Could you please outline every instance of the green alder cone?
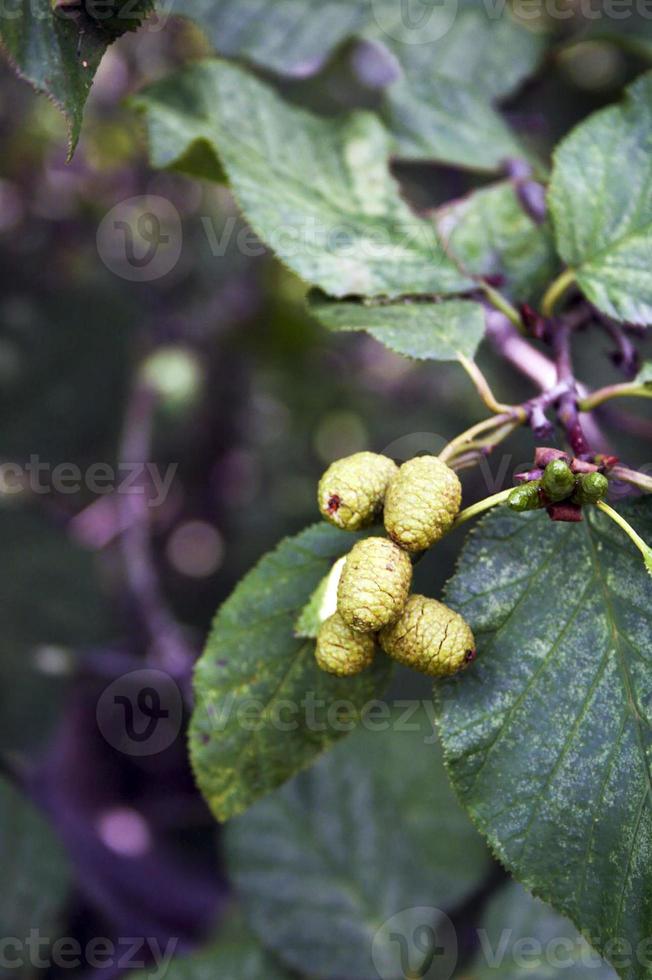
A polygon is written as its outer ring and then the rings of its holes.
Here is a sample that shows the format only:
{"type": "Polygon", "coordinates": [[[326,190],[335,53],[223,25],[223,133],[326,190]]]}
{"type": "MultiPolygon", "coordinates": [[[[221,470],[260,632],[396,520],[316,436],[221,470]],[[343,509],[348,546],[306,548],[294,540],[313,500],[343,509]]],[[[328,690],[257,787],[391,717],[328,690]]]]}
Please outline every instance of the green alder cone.
{"type": "Polygon", "coordinates": [[[318,504],[321,515],[332,524],[344,530],[355,531],[373,523],[382,511],[387,486],[398,471],[397,465],[388,457],[370,452],[361,452],[336,461],[326,471],[319,482],[318,491],[318,504]]]}
{"type": "Polygon", "coordinates": [[[575,488],[575,478],[569,466],[560,458],[549,463],[545,468],[541,483],[544,491],[549,500],[553,502],[559,502],[569,497],[573,492],[575,488]]]}
{"type": "Polygon", "coordinates": [[[458,614],[445,605],[433,599],[414,594],[408,600],[402,614],[396,622],[383,629],[379,635],[381,647],[393,659],[415,670],[433,677],[447,677],[465,668],[476,658],[476,646],[474,636],[466,621],[458,614]]]}
{"type": "Polygon", "coordinates": [[[592,473],[581,476],[577,484],[576,490],[573,495],[573,502],[580,504],[594,504],[606,497],[609,486],[608,480],[602,473],[592,473]]]}
{"type": "Polygon", "coordinates": [[[539,480],[528,482],[515,488],[508,498],[507,504],[510,509],[516,512],[524,512],[541,508],[542,504],[539,492],[541,484],[539,480]]]}
{"type": "Polygon", "coordinates": [[[324,671],[339,676],[352,676],[360,673],[372,664],[375,652],[375,641],[373,635],[354,631],[345,623],[339,613],[335,613],[322,624],[317,637],[315,656],[318,666],[324,671]]]}
{"type": "Polygon", "coordinates": [[[387,538],[374,537],[357,542],[346,559],[338,587],[338,611],[349,627],[364,633],[376,631],[395,620],[401,613],[408,598],[412,579],[412,564],[408,554],[387,538]]]}
{"type": "Polygon", "coordinates": [[[388,487],[385,499],[384,522],[388,535],[403,548],[411,552],[426,550],[443,537],[451,527],[460,509],[462,497],[462,488],[456,473],[436,456],[421,456],[405,462],[388,487]]]}

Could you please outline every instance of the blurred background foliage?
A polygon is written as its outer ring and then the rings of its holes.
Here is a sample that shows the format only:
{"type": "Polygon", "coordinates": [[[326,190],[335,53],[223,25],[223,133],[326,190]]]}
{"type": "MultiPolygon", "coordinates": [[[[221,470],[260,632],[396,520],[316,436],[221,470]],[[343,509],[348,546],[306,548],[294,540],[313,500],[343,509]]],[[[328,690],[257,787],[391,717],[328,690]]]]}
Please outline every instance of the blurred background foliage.
{"type": "MultiPolygon", "coordinates": [[[[5,466],[0,511],[3,551],[0,597],[4,625],[0,663],[0,746],[6,778],[18,782],[41,810],[67,850],[71,878],[63,901],[59,848],[42,844],[43,818],[16,816],[20,802],[7,783],[0,794],[0,855],[17,849],[20,835],[34,831],[28,852],[50,857],[21,863],[4,890],[54,892],[53,902],[27,902],[27,919],[11,929],[52,928],[52,903],[58,908],[58,933],[85,941],[94,936],[177,937],[180,954],[210,941],[212,950],[196,965],[179,965],[170,977],[296,975],[299,961],[293,953],[277,966],[247,933],[234,910],[233,891],[213,822],[192,784],[182,733],[164,753],[140,759],[122,755],[97,731],[97,697],[116,677],[145,665],[170,670],[184,689],[215,609],[262,552],[316,519],[315,486],[321,472],[333,459],[365,448],[400,458],[438,446],[481,416],[482,407],[461,369],[453,364],[408,362],[363,335],[330,335],[306,315],[304,286],[267,254],[243,255],[234,233],[224,255],[215,257],[210,241],[241,222],[228,190],[148,168],[141,123],[122,101],[128,94],[207,50],[200,34],[187,22],[173,19],[161,29],[123,38],[107,52],[93,87],[80,146],[69,165],[61,116],[2,65],[0,92],[0,457],[3,463],[116,464],[138,446],[160,467],[178,466],[172,490],[161,506],[142,510],[105,494],[33,492],[5,466]],[[101,219],[117,202],[146,193],[170,199],[183,221],[181,260],[170,274],[151,283],[132,283],[108,270],[97,253],[96,234],[101,219]],[[154,378],[157,391],[148,402],[146,381],[154,378]]],[[[558,49],[507,106],[507,117],[547,155],[556,141],[587,113],[617,98],[623,85],[647,66],[645,44],[624,46],[601,37],[558,49]]],[[[312,79],[274,81],[288,99],[323,113],[375,102],[359,45],[346,43],[312,79]]],[[[481,923],[485,900],[502,879],[478,842],[478,870],[471,889],[435,899],[455,917],[463,959],[473,977],[473,928],[481,923]]],[[[483,183],[476,175],[415,163],[395,168],[407,196],[419,208],[430,208],[483,183]]],[[[524,433],[464,480],[468,501],[492,492],[531,457],[531,439],[524,433]]],[[[637,407],[638,420],[613,409],[602,417],[622,456],[633,464],[645,463],[652,418],[637,407]]],[[[454,535],[418,568],[422,586],[435,595],[451,571],[461,540],[454,535]]],[[[531,390],[483,347],[479,361],[503,400],[522,400],[531,390]]],[[[601,384],[616,376],[604,338],[578,349],[580,375],[601,384]]],[[[430,697],[429,683],[401,672],[388,698],[430,697]]],[[[424,902],[423,869],[416,867],[415,905],[424,902]]],[[[118,975],[117,965],[94,971],[82,965],[76,974],[118,975]]],[[[271,921],[257,908],[258,933],[266,938],[271,921]]],[[[351,959],[352,976],[365,976],[364,956],[351,959]]],[[[521,893],[503,901],[521,909],[529,900],[521,893]]],[[[326,954],[320,954],[318,976],[330,976],[326,954]]],[[[320,815],[304,799],[308,824],[320,815]]],[[[411,882],[401,881],[402,897],[409,903],[411,882]]],[[[51,977],[72,973],[51,968],[51,977]]]]}

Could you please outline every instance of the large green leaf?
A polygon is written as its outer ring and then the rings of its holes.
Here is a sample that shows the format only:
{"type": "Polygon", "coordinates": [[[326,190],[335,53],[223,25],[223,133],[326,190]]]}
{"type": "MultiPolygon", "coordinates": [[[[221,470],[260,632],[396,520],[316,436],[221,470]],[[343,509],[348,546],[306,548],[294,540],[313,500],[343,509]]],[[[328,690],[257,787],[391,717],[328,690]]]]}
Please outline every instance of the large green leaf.
{"type": "MultiPolygon", "coordinates": [[[[83,17],[83,30],[80,36],[81,19],[53,14],[49,0],[20,0],[15,4],[9,4],[0,17],[0,45],[19,75],[53,100],[66,115],[69,125],[71,152],[78,141],[85,103],[100,61],[113,37],[109,32],[95,25],[91,17],[83,17]]],[[[154,0],[138,0],[138,8],[143,11],[150,10],[154,0]]]]}
{"type": "Polygon", "coordinates": [[[557,914],[548,906],[531,896],[519,885],[511,882],[493,897],[486,910],[481,926],[478,931],[480,951],[465,974],[466,980],[559,980],[571,977],[576,980],[615,980],[617,974],[598,957],[586,941],[567,920],[557,914]]]}
{"type": "Polygon", "coordinates": [[[322,524],[310,528],[283,542],[247,575],[219,611],[195,674],[196,706],[191,725],[191,754],[197,782],[218,819],[225,820],[244,810],[259,797],[280,785],[350,729],[366,703],[384,689],[389,673],[388,663],[380,654],[374,667],[353,679],[338,678],[323,672],[316,666],[313,641],[294,637],[295,620],[334,561],[349,550],[357,537],[322,524]]]}
{"type": "MultiPolygon", "coordinates": [[[[400,930],[399,913],[404,913],[403,929],[414,918],[404,937],[410,942],[417,924],[434,927],[431,934],[434,942],[440,911],[451,911],[480,885],[490,865],[489,855],[450,790],[436,744],[432,722],[417,702],[407,702],[407,710],[396,708],[364,726],[310,770],[230,824],[226,836],[227,860],[249,921],[257,935],[290,966],[316,977],[400,977],[396,932],[400,930]]],[[[429,950],[421,948],[421,960],[429,950]]]]}
{"type": "Polygon", "coordinates": [[[408,76],[398,81],[388,89],[382,114],[397,143],[397,157],[408,160],[434,160],[475,170],[497,171],[509,158],[523,157],[525,152],[497,111],[493,109],[483,92],[455,79],[434,74],[429,77],[408,76]]]}
{"type": "MultiPolygon", "coordinates": [[[[38,930],[41,936],[53,941],[68,888],[68,875],[67,864],[61,848],[41,816],[5,779],[0,777],[0,864],[3,874],[3,885],[0,895],[0,920],[3,938],[10,937],[22,943],[28,940],[31,930],[38,930]]],[[[20,956],[21,949],[6,949],[8,959],[13,960],[20,956]]],[[[30,971],[26,964],[25,970],[12,970],[9,975],[23,977],[30,971]]],[[[22,947],[22,951],[27,955],[26,947],[22,947]]]]}
{"type": "Polygon", "coordinates": [[[485,332],[484,310],[480,304],[463,300],[450,300],[437,303],[430,301],[400,301],[389,303],[342,301],[333,300],[314,290],[308,297],[309,309],[325,326],[334,331],[364,330],[384,345],[397,353],[416,359],[455,360],[461,352],[472,359],[485,332]]]}
{"type": "Polygon", "coordinates": [[[549,198],[560,255],[573,271],[584,294],[604,312],[617,318],[641,324],[652,322],[652,268],[649,262],[652,239],[652,74],[646,74],[629,87],[623,105],[610,107],[595,114],[575,129],[557,148],[549,198]]]}
{"type": "Polygon", "coordinates": [[[527,77],[536,70],[545,50],[546,40],[543,35],[529,30],[516,23],[510,15],[508,5],[477,4],[477,0],[449,0],[431,4],[430,16],[419,17],[419,4],[414,4],[411,12],[393,0],[376,0],[374,24],[382,29],[376,36],[385,41],[398,58],[407,76],[425,83],[430,81],[435,91],[440,79],[448,79],[469,87],[488,105],[513,93],[527,77]]]}
{"type": "Polygon", "coordinates": [[[203,29],[219,53],[225,56],[243,58],[282,74],[299,75],[312,74],[317,70],[333,49],[345,39],[359,32],[369,18],[371,11],[369,0],[285,0],[281,4],[275,0],[175,0],[171,8],[173,13],[195,20],[203,29]]]}
{"type": "Polygon", "coordinates": [[[281,74],[299,75],[314,74],[338,44],[355,35],[385,45],[399,61],[404,77],[387,92],[386,116],[395,135],[399,154],[404,157],[434,159],[478,169],[495,170],[504,159],[524,152],[490,102],[509,94],[537,67],[544,45],[542,38],[516,24],[505,10],[487,13],[470,0],[431,4],[430,9],[407,13],[395,0],[296,0],[258,0],[209,2],[205,0],[178,0],[174,12],[197,20],[222,55],[245,58],[281,74]]]}
{"type": "Polygon", "coordinates": [[[220,61],[205,61],[170,79],[154,85],[135,101],[146,112],[154,163],[167,167],[186,154],[194,141],[204,141],[218,153],[235,194],[252,228],[296,274],[336,296],[351,294],[392,296],[417,292],[446,293],[462,291],[473,285],[445,254],[430,223],[416,216],[404,202],[388,168],[389,143],[385,130],[373,115],[359,112],[339,119],[321,119],[283,102],[273,90],[240,69],[220,61]]]}
{"type": "Polygon", "coordinates": [[[542,292],[558,270],[559,264],[549,224],[537,225],[525,212],[518,200],[513,185],[505,182],[473,192],[464,198],[446,205],[436,212],[435,219],[441,238],[449,252],[468,273],[484,277],[499,277],[503,280],[500,289],[516,301],[538,301],[542,292]]]}
{"type": "Polygon", "coordinates": [[[13,509],[0,510],[0,535],[3,545],[3,560],[0,569],[0,613],[3,629],[0,645],[0,749],[14,751],[41,748],[58,716],[62,698],[75,666],[75,653],[80,647],[100,642],[109,634],[108,618],[94,570],[92,556],[76,545],[63,530],[37,512],[13,509]]]}
{"type": "Polygon", "coordinates": [[[459,0],[430,4],[430,10],[405,11],[393,0],[267,0],[175,0],[170,10],[175,14],[193,19],[201,26],[219,53],[224,56],[245,59],[277,73],[302,76],[315,73],[338,45],[346,39],[356,36],[378,41],[390,48],[407,72],[414,77],[446,77],[471,85],[490,99],[508,96],[537,67],[545,46],[542,36],[526,29],[514,22],[505,6],[500,10],[479,9],[476,0],[459,0]]]}
{"type": "MultiPolygon", "coordinates": [[[[650,976],[634,954],[629,965],[618,965],[614,943],[631,943],[634,949],[652,930],[652,780],[650,775],[652,680],[650,669],[652,584],[638,552],[617,527],[593,509],[581,525],[552,523],[545,514],[517,515],[496,512],[468,539],[458,571],[448,586],[448,601],[465,615],[477,634],[478,662],[465,675],[438,688],[438,720],[448,768],[459,797],[502,861],[520,880],[571,919],[627,980],[650,976]]],[[[648,500],[622,509],[642,535],[652,539],[652,503],[648,500]]]]}

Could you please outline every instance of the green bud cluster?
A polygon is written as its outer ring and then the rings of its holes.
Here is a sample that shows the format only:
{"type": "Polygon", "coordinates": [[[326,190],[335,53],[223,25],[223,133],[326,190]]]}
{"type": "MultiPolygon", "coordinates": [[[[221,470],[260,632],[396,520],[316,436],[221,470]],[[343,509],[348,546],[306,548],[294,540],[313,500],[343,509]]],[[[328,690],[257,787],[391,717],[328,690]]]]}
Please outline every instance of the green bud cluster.
{"type": "Polygon", "coordinates": [[[564,459],[555,459],[545,467],[541,479],[529,481],[515,488],[508,497],[507,504],[510,509],[520,513],[567,501],[578,506],[595,504],[606,497],[609,485],[607,477],[598,472],[575,474],[564,459]]]}
{"type": "Polygon", "coordinates": [[[340,676],[353,676],[373,663],[376,638],[387,655],[430,676],[446,676],[466,666],[475,658],[475,644],[470,628],[459,615],[433,599],[409,594],[412,582],[412,554],[430,548],[450,529],[461,507],[461,487],[457,474],[436,456],[417,457],[399,467],[386,457],[370,453],[359,453],[331,465],[319,483],[318,500],[321,513],[330,523],[347,530],[357,530],[380,518],[382,511],[388,537],[369,537],[356,542],[344,562],[337,588],[337,612],[321,623],[315,653],[319,668],[340,676]]]}

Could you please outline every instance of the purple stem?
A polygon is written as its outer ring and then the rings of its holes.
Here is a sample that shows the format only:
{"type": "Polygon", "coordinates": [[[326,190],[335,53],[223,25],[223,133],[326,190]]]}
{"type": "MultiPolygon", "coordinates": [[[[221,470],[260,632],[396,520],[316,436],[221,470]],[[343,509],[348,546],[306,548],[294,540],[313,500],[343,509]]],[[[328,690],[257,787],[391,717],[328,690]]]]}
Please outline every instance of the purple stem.
{"type": "Polygon", "coordinates": [[[557,380],[557,374],[553,362],[534,348],[531,344],[520,335],[514,326],[504,314],[489,308],[486,313],[486,335],[499,355],[519,370],[520,373],[527,377],[543,392],[552,388],[557,380]]]}
{"type": "Polygon", "coordinates": [[[178,679],[186,679],[196,655],[187,642],[180,626],[168,609],[162,594],[152,552],[150,536],[150,506],[144,464],[150,458],[153,417],[158,399],[157,393],[143,383],[136,383],[128,406],[120,449],[120,457],[123,462],[139,464],[140,470],[140,486],[132,488],[138,492],[115,494],[114,502],[117,512],[117,524],[124,529],[119,538],[127,584],[151,640],[150,662],[178,679]]]}
{"type": "Polygon", "coordinates": [[[640,366],[640,356],[638,351],[627,332],[628,325],[619,323],[598,311],[594,311],[594,315],[597,321],[616,344],[616,350],[610,355],[614,365],[621,369],[626,377],[631,381],[636,375],[640,366]]]}
{"type": "Polygon", "coordinates": [[[527,161],[517,158],[507,159],[505,166],[505,171],[513,186],[518,200],[525,213],[537,224],[541,224],[545,221],[547,214],[547,207],[545,186],[533,179],[531,166],[527,161]]]}
{"type": "MultiPolygon", "coordinates": [[[[514,326],[504,314],[491,308],[487,308],[485,316],[486,336],[498,354],[538,387],[541,393],[537,398],[531,400],[527,406],[532,417],[543,425],[539,410],[543,413],[556,402],[565,399],[572,405],[578,422],[576,383],[570,361],[570,347],[568,338],[568,352],[562,350],[562,360],[563,378],[559,378],[559,366],[538,350],[526,339],[521,336],[514,326]]],[[[591,418],[587,418],[584,424],[593,441],[605,448],[605,441],[598,427],[591,418]]],[[[571,328],[576,325],[574,317],[571,328]]]]}
{"type": "Polygon", "coordinates": [[[553,322],[552,343],[557,369],[558,382],[567,386],[566,393],[562,394],[558,406],[558,418],[563,426],[569,443],[574,453],[579,456],[590,452],[590,448],[581,424],[578,403],[577,387],[572,364],[571,343],[572,325],[560,318],[553,322]]]}

